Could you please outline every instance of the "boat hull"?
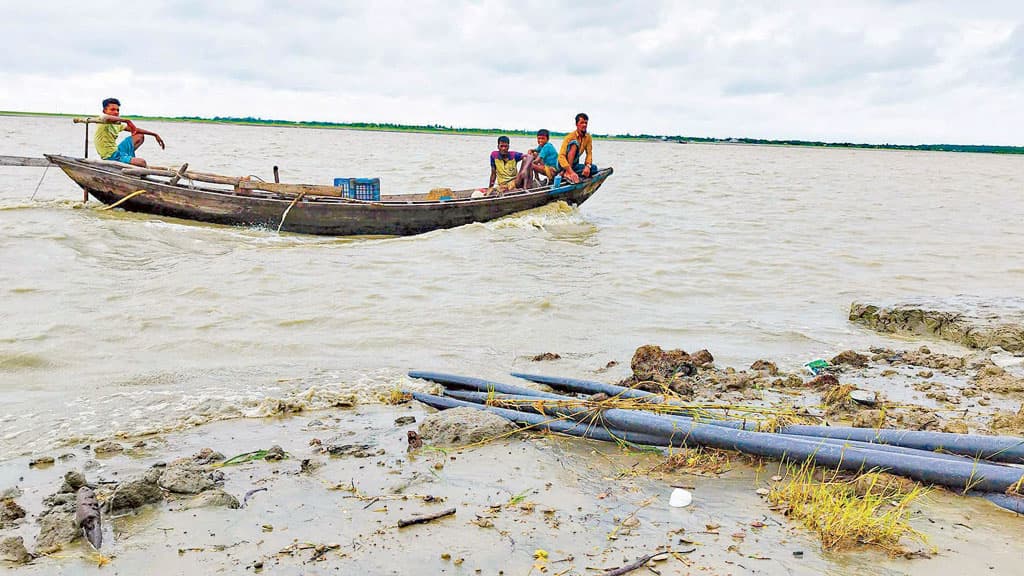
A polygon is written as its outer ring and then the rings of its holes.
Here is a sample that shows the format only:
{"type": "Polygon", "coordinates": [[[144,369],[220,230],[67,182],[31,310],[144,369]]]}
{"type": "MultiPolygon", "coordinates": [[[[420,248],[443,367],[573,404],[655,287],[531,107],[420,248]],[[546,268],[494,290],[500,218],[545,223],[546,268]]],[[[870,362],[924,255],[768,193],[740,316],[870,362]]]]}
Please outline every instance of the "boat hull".
{"type": "Polygon", "coordinates": [[[130,211],[226,225],[266,227],[296,233],[339,236],[364,235],[411,235],[478,222],[485,222],[559,201],[574,205],[581,204],[594,194],[612,172],[609,168],[578,184],[490,197],[443,202],[433,201],[393,201],[369,202],[324,198],[267,198],[236,194],[228,190],[203,189],[121,174],[118,170],[88,163],[72,158],[52,155],[47,157],[89,194],[101,202],[130,211]]]}

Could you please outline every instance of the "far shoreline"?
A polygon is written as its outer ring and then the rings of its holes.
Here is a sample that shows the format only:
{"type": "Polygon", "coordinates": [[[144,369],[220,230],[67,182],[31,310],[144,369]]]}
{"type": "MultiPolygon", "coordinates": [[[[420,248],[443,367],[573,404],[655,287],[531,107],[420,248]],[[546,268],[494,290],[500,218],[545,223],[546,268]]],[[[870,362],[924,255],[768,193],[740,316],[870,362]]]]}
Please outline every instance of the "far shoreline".
{"type": "MultiPolygon", "coordinates": [[[[683,144],[754,145],[814,148],[953,152],[958,153],[1008,154],[1024,154],[1024,146],[937,144],[920,144],[914,145],[808,141],[800,140],[781,140],[746,138],[714,138],[681,136],[617,134],[593,134],[594,138],[600,140],[683,144]]],[[[149,121],[269,127],[344,130],[401,133],[476,136],[489,136],[506,135],[532,138],[536,133],[531,130],[485,128],[457,128],[439,125],[407,125],[386,123],[299,121],[292,121],[244,117],[177,117],[130,115],[134,120],[149,121]]],[[[89,114],[80,114],[10,111],[0,110],[0,116],[68,118],[94,116],[89,114]]],[[[564,136],[565,132],[551,131],[552,138],[564,136]]]]}

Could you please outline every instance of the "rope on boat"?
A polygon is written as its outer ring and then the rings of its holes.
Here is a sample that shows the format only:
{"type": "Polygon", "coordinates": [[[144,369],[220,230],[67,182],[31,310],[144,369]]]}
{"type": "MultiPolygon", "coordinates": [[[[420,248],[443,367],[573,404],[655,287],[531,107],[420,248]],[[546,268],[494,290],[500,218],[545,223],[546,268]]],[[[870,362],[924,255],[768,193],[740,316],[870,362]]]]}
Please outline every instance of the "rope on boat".
{"type": "Polygon", "coordinates": [[[35,197],[42,183],[49,168],[53,164],[47,164],[41,177],[35,188],[34,192],[30,198],[30,201],[34,200],[35,197]]]}
{"type": "Polygon", "coordinates": [[[277,232],[280,232],[287,216],[292,208],[302,199],[306,192],[300,192],[296,197],[290,204],[284,212],[278,227],[277,228],[277,232]]]}
{"type": "Polygon", "coordinates": [[[110,210],[131,199],[137,196],[146,192],[146,190],[140,189],[130,194],[119,200],[113,204],[106,206],[101,207],[100,210],[110,210]]]}

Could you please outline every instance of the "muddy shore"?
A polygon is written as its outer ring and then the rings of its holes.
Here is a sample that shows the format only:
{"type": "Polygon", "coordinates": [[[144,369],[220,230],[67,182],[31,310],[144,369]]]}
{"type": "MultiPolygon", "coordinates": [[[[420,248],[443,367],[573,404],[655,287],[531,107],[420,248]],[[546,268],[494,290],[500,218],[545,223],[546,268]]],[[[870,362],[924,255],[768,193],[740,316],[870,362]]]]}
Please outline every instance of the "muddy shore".
{"type": "MultiPolygon", "coordinates": [[[[1024,548],[1018,537],[1021,519],[985,501],[934,489],[914,507],[910,520],[926,541],[906,540],[901,557],[868,547],[823,552],[819,538],[766,499],[762,493],[787,472],[779,463],[730,458],[719,471],[665,468],[666,453],[545,434],[517,432],[493,441],[476,442],[496,432],[457,440],[476,443],[466,448],[434,445],[422,424],[432,411],[414,402],[391,404],[383,401],[269,418],[216,422],[178,432],[73,445],[0,463],[1,563],[15,574],[89,573],[162,574],[225,572],[229,573],[320,574],[359,571],[370,574],[599,574],[657,552],[670,552],[650,565],[659,574],[855,574],[1014,573],[1024,548]],[[93,487],[103,508],[103,546],[96,553],[73,525],[74,495],[83,482],[93,487]],[[667,504],[674,486],[691,491],[694,503],[682,509],[667,504]],[[455,514],[399,529],[399,523],[452,508],[455,514]],[[410,449],[410,431],[425,435],[425,446],[410,449]],[[263,450],[247,459],[225,465],[228,457],[263,450]]],[[[997,348],[941,354],[918,342],[909,347],[838,351],[817,375],[803,370],[782,370],[768,358],[740,368],[715,366],[712,353],[642,347],[631,360],[634,385],[666,385],[690,401],[785,408],[830,423],[960,432],[1024,435],[1024,359],[997,348]]],[[[557,373],[557,359],[541,359],[536,370],[557,373]]],[[[596,367],[590,378],[600,380],[606,367],[596,367]]]]}

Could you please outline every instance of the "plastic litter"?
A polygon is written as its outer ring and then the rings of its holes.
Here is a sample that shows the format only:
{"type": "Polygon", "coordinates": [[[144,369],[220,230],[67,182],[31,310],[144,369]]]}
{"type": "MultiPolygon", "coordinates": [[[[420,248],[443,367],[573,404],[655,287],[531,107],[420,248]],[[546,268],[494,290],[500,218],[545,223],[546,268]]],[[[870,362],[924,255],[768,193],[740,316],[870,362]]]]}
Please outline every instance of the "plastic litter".
{"type": "Polygon", "coordinates": [[[692,494],[687,490],[676,488],[671,494],[669,501],[669,506],[678,508],[685,507],[692,503],[692,494]]]}
{"type": "Polygon", "coordinates": [[[803,365],[805,369],[807,369],[810,374],[815,376],[819,374],[823,371],[830,366],[829,361],[822,359],[815,359],[803,365]]]}

